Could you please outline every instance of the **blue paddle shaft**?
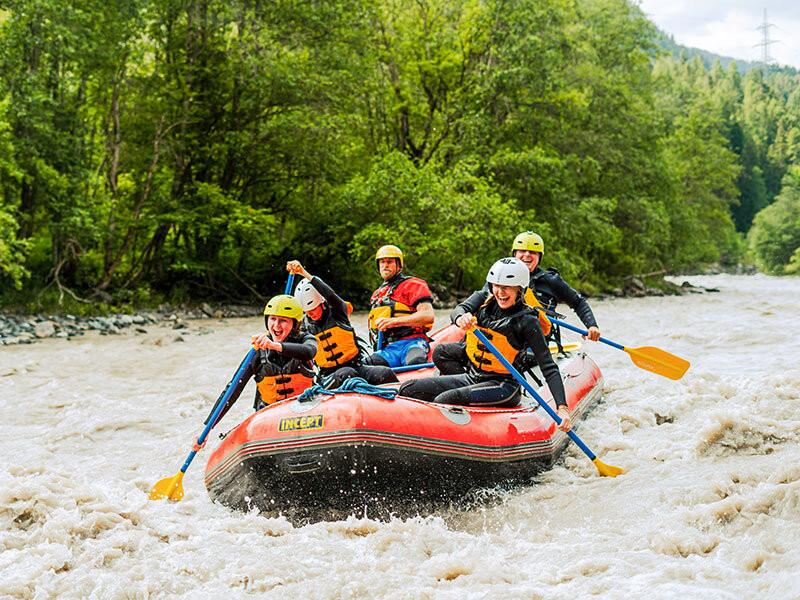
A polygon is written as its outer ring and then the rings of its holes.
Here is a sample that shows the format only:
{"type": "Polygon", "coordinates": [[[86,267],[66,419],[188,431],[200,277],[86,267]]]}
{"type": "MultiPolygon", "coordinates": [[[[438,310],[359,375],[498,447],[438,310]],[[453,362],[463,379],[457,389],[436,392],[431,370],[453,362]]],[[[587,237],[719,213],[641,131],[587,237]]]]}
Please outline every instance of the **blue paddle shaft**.
{"type": "MultiPolygon", "coordinates": [[[[256,352],[254,348],[251,347],[233,378],[223,398],[219,403],[209,419],[207,424],[197,441],[197,445],[202,445],[205,441],[208,434],[212,428],[216,423],[217,418],[227,403],[236,386],[236,382],[240,380],[256,352]]],[[[185,473],[198,451],[192,450],[180,470],[181,472],[185,473]]]]}
{"type": "Polygon", "coordinates": [[[377,349],[378,351],[382,350],[384,343],[383,345],[384,339],[383,341],[384,334],[383,336],[383,331],[378,331],[377,336],[377,349]]]}
{"type": "MultiPolygon", "coordinates": [[[[251,362],[256,352],[255,348],[251,347],[233,378],[228,386],[225,394],[214,410],[208,421],[206,426],[197,441],[197,445],[200,446],[204,443],[208,434],[215,424],[219,415],[226,405],[230,397],[238,386],[238,383],[243,376],[245,371],[251,362]]],[[[180,470],[181,472],[185,473],[197,453],[197,450],[192,450],[180,470]]],[[[291,294],[294,280],[294,274],[289,274],[287,280],[285,291],[286,296],[291,294]]]]}
{"type": "MultiPolygon", "coordinates": [[[[582,335],[588,335],[588,331],[577,327],[570,324],[564,321],[554,318],[548,316],[548,318],[551,322],[574,332],[578,333],[582,335]]],[[[602,337],[600,337],[598,341],[602,342],[617,349],[625,351],[625,347],[617,343],[602,337]]]]}
{"type": "MultiPolygon", "coordinates": [[[[562,420],[558,415],[544,400],[527,381],[485,336],[483,332],[476,328],[473,332],[486,348],[490,350],[509,372],[532,396],[557,424],[561,424],[562,420]]],[[[567,434],[591,460],[595,460],[596,456],[580,438],[577,434],[570,430],[567,434]]]]}
{"type": "Polygon", "coordinates": [[[292,272],[288,276],[284,294],[285,293],[287,295],[291,295],[295,276],[292,272]]]}
{"type": "Polygon", "coordinates": [[[436,365],[431,362],[427,362],[429,363],[424,363],[412,365],[393,367],[392,370],[393,372],[398,373],[415,370],[433,367],[436,365]]]}

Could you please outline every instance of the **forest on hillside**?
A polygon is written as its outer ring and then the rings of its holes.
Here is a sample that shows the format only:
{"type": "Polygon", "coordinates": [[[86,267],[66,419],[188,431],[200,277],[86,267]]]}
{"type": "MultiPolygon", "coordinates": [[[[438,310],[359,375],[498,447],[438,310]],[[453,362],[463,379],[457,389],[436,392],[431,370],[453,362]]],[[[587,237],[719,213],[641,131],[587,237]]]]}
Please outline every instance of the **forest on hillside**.
{"type": "Polygon", "coordinates": [[[5,0],[0,7],[0,301],[6,304],[55,297],[113,307],[202,300],[253,301],[283,288],[285,260],[295,257],[355,300],[378,282],[372,258],[377,247],[388,242],[403,247],[410,270],[439,285],[463,291],[481,285],[488,264],[505,254],[517,232],[533,228],[546,238],[544,261],[588,293],[607,289],[631,274],[688,271],[713,263],[732,265],[751,259],[768,273],[800,273],[800,76],[790,70],[739,70],[658,52],[655,27],[627,0],[165,0],[5,0]]]}

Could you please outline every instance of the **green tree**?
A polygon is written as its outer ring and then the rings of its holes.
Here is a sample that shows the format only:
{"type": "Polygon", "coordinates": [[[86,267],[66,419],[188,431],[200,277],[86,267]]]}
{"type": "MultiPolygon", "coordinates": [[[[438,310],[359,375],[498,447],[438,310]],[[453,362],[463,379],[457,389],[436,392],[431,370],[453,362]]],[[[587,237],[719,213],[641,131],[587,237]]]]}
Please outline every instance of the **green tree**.
{"type": "Polygon", "coordinates": [[[26,241],[18,239],[17,234],[19,226],[14,214],[13,199],[13,189],[17,185],[21,175],[14,161],[14,150],[11,137],[10,127],[6,119],[7,100],[0,101],[0,282],[7,281],[19,289],[28,273],[24,267],[23,253],[27,246],[26,241]]]}
{"type": "Polygon", "coordinates": [[[792,166],[784,177],[781,192],[775,202],[762,210],[756,215],[748,239],[758,265],[768,272],[774,274],[797,273],[800,242],[800,166],[792,166]]]}

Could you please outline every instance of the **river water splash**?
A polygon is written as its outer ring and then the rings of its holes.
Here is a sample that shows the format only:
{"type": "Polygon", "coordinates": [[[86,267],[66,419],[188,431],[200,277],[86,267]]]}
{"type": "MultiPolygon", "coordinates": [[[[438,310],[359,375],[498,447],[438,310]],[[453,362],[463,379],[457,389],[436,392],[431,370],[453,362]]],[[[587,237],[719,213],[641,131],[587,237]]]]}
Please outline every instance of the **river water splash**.
{"type": "MultiPolygon", "coordinates": [[[[194,322],[188,332],[155,327],[148,334],[63,340],[0,349],[0,598],[147,598],[151,597],[300,598],[643,598],[800,598],[800,355],[795,332],[800,280],[720,275],[690,278],[693,284],[718,287],[720,293],[663,298],[607,300],[593,304],[605,336],[629,346],[655,345],[691,360],[692,368],[678,383],[635,368],[626,354],[598,344],[585,345],[603,369],[607,396],[580,425],[580,435],[604,461],[628,470],[616,479],[601,478],[577,448],[571,446],[556,465],[530,485],[509,490],[489,490],[468,506],[439,509],[433,514],[382,521],[370,518],[370,507],[344,520],[297,525],[282,517],[237,513],[210,502],[201,481],[207,448],[191,466],[184,481],[185,499],[178,504],[148,501],[146,492],[155,481],[178,471],[212,404],[246,352],[249,336],[259,330],[259,319],[194,322]]],[[[252,383],[222,424],[227,429],[250,412],[252,383]]]]}

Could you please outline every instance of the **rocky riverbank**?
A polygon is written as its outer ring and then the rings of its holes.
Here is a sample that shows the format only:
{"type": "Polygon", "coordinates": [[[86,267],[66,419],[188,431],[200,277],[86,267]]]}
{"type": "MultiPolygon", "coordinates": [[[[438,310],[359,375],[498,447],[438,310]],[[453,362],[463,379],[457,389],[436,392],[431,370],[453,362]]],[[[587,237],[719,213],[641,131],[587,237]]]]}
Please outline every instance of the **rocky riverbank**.
{"type": "Polygon", "coordinates": [[[204,303],[199,307],[193,308],[164,306],[152,311],[143,311],[132,314],[116,314],[103,316],[47,315],[26,315],[0,314],[0,345],[29,344],[49,338],[57,338],[68,339],[83,335],[88,331],[95,331],[103,335],[116,335],[128,332],[141,334],[148,333],[148,327],[157,326],[180,330],[189,328],[187,321],[212,318],[217,319],[258,316],[261,312],[261,308],[253,306],[230,306],[214,307],[204,303]]]}
{"type": "MultiPolygon", "coordinates": [[[[218,319],[259,316],[262,307],[237,305],[213,307],[205,303],[197,307],[179,307],[163,306],[151,311],[142,311],[132,314],[120,314],[85,317],[68,314],[62,315],[28,315],[24,316],[0,313],[0,345],[30,344],[43,339],[56,338],[68,339],[83,335],[88,331],[95,331],[103,335],[116,335],[128,332],[143,334],[148,332],[148,327],[155,326],[180,330],[189,328],[187,321],[202,319],[218,319]]],[[[717,288],[706,288],[692,285],[687,280],[679,284],[665,280],[659,281],[659,287],[645,284],[643,278],[633,277],[626,280],[624,286],[614,290],[609,294],[596,297],[637,297],[675,295],[694,293],[717,292],[717,288]]],[[[460,299],[467,297],[440,286],[431,286],[435,296],[435,308],[445,309],[454,307],[460,299]]]]}
{"type": "MultiPolygon", "coordinates": [[[[620,298],[629,297],[634,297],[638,298],[643,297],[677,295],[683,295],[691,293],[712,293],[719,292],[719,288],[712,288],[696,286],[685,280],[680,285],[674,282],[666,279],[661,279],[657,285],[646,285],[646,278],[634,277],[626,278],[624,285],[611,291],[611,294],[601,295],[598,297],[616,297],[620,298]]],[[[673,277],[672,279],[681,279],[673,277]]]]}

